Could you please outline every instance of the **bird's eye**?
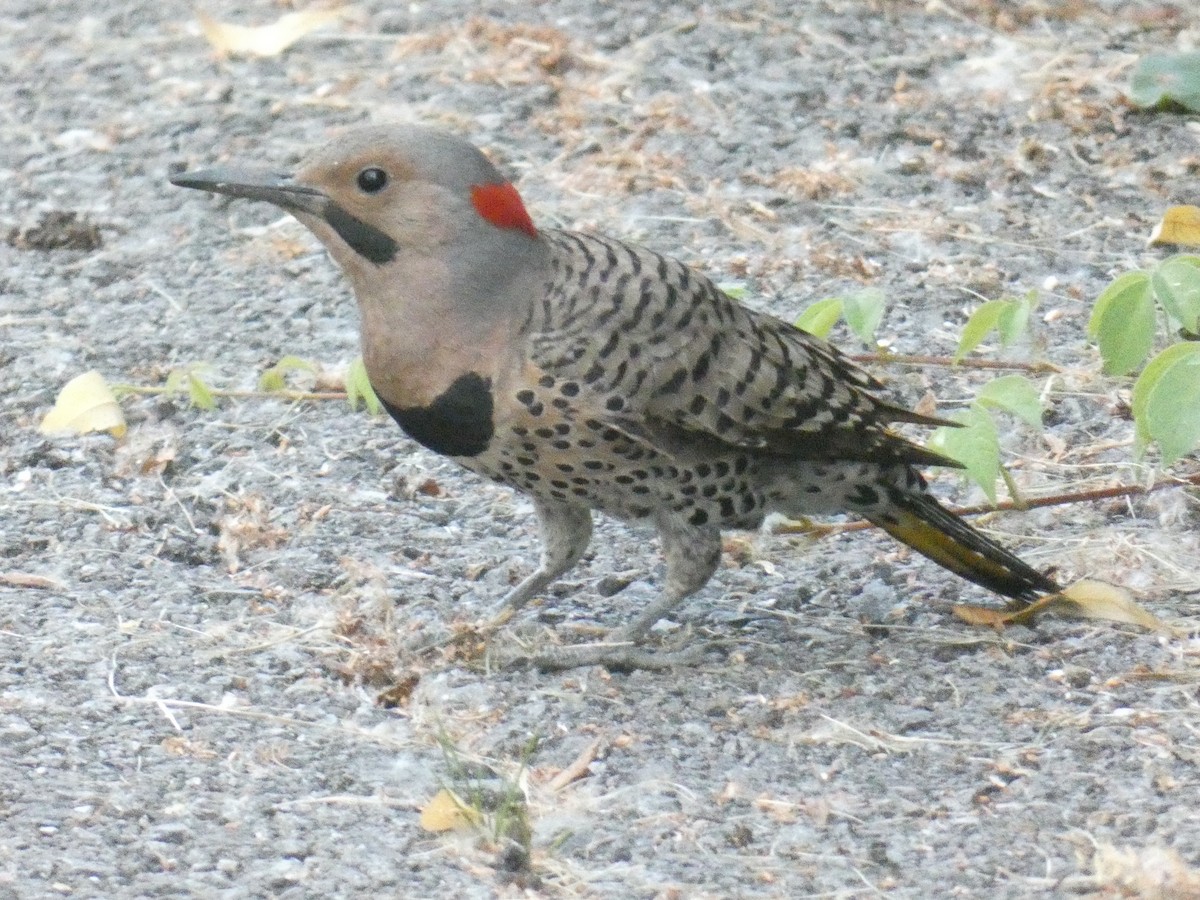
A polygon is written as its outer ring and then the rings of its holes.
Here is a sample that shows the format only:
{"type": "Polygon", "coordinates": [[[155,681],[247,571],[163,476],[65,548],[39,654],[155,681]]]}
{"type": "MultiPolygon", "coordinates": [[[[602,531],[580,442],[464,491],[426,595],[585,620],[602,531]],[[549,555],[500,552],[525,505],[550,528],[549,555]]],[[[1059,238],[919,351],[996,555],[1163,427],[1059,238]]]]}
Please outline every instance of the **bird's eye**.
{"type": "Polygon", "coordinates": [[[383,169],[376,167],[369,167],[362,170],[357,177],[357,185],[363,192],[371,194],[378,193],[387,185],[388,179],[387,173],[383,169]]]}

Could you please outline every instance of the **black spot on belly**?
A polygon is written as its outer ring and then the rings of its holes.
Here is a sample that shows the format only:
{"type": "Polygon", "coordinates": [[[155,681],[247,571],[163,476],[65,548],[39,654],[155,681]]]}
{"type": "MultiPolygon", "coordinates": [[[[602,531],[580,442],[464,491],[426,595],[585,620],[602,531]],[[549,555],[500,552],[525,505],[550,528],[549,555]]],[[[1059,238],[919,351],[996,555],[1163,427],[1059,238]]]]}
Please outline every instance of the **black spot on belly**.
{"type": "Polygon", "coordinates": [[[396,255],[399,246],[391,237],[350,214],[331,201],[325,208],[323,216],[326,221],[337,233],[356,253],[374,264],[379,265],[392,261],[396,255]]]}
{"type": "Polygon", "coordinates": [[[494,433],[493,413],[494,405],[491,389],[491,380],[469,371],[454,381],[448,389],[427,406],[403,408],[392,405],[380,397],[385,409],[411,438],[436,453],[453,456],[476,456],[486,449],[494,433]]]}
{"type": "Polygon", "coordinates": [[[873,506],[879,504],[880,500],[878,492],[870,486],[864,484],[860,484],[849,494],[848,499],[853,503],[860,506],[873,506]]]}

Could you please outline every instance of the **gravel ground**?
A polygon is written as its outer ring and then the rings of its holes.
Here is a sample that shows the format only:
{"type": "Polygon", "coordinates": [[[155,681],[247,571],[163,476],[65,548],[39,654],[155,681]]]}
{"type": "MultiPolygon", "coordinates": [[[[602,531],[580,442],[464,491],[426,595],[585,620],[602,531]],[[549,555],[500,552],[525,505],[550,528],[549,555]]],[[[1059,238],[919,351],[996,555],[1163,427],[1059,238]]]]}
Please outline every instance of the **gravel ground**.
{"type": "MultiPolygon", "coordinates": [[[[357,354],[356,315],[341,275],[301,227],[263,206],[217,203],[166,184],[168,166],[240,161],[286,168],[342,126],[367,121],[421,120],[468,134],[515,176],[537,220],[605,231],[649,244],[748,289],[747,301],[791,318],[813,299],[874,285],[892,301],[880,335],[898,353],[948,354],[978,300],[1040,290],[1034,337],[1005,356],[1054,362],[1045,434],[1005,429],[1005,460],[1030,494],[1151,480],[1152,471],[1132,464],[1126,385],[1102,379],[1084,330],[1092,300],[1114,274],[1144,263],[1144,237],[1167,203],[1195,202],[1200,141],[1195,117],[1136,114],[1119,97],[1134,57],[1198,37],[1186,2],[713,2],[693,7],[585,0],[530,3],[360,3],[277,58],[216,60],[186,3],[5,1],[0,14],[0,229],[0,648],[0,895],[106,897],[579,896],[662,897],[1200,895],[1200,647],[1195,640],[1200,506],[1183,490],[992,517],[986,525],[1035,564],[1125,585],[1182,636],[1058,619],[996,633],[960,624],[950,607],[989,598],[872,532],[734,538],[719,576],[683,608],[665,641],[721,639],[728,652],[684,671],[492,671],[473,627],[537,556],[530,504],[407,443],[389,421],[351,413],[343,402],[226,397],[211,412],[147,391],[124,398],[129,435],[43,438],[36,426],[67,379],[94,367],[112,382],[151,386],[200,363],[211,386],[252,391],[262,371],[289,354],[338,370],[357,354]],[[422,829],[419,811],[446,785],[484,811],[477,828],[422,829]]],[[[663,572],[646,533],[603,520],[590,557],[499,640],[577,640],[624,621],[655,592],[663,572]]],[[[995,373],[878,367],[907,403],[929,395],[950,411],[995,373]]],[[[205,2],[216,19],[262,23],[281,14],[275,3],[205,2]]],[[[979,499],[949,474],[940,485],[957,503],[979,499]]]]}

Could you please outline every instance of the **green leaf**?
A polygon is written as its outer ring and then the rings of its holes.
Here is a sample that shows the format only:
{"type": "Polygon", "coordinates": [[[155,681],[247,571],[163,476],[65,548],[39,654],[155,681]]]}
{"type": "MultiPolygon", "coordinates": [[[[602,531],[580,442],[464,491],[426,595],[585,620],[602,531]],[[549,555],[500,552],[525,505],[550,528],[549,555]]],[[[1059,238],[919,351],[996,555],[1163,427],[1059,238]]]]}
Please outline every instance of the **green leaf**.
{"type": "Polygon", "coordinates": [[[1001,409],[1020,418],[1038,430],[1042,430],[1042,404],[1039,389],[1024,376],[1015,374],[996,379],[985,385],[977,394],[977,402],[986,406],[1001,409]]]}
{"type": "Polygon", "coordinates": [[[195,371],[188,371],[186,375],[189,400],[193,406],[205,410],[215,409],[216,403],[210,389],[195,371]]]}
{"type": "Polygon", "coordinates": [[[997,322],[997,329],[1000,335],[1002,346],[1008,346],[1024,335],[1027,330],[1029,320],[1038,303],[1037,291],[1029,291],[1022,297],[1003,301],[1008,304],[997,322]]]}
{"type": "Polygon", "coordinates": [[[260,377],[258,384],[258,390],[266,392],[275,392],[284,390],[286,386],[284,374],[273,368],[264,371],[260,377]]]}
{"type": "Polygon", "coordinates": [[[1150,54],[1140,59],[1131,77],[1129,97],[1135,105],[1145,108],[1160,107],[1172,103],[1177,104],[1193,112],[1200,112],[1200,52],[1150,54]]]}
{"type": "Polygon", "coordinates": [[[964,465],[968,476],[982,488],[991,503],[996,503],[996,483],[1001,471],[998,434],[993,418],[980,403],[975,402],[966,410],[952,417],[965,427],[955,428],[940,427],[931,436],[929,443],[932,448],[964,465]]]}
{"type": "Polygon", "coordinates": [[[750,292],[744,282],[722,282],[717,285],[720,290],[732,299],[737,300],[742,299],[750,292]]]}
{"type": "Polygon", "coordinates": [[[264,371],[260,377],[258,385],[260,391],[271,392],[283,390],[286,386],[286,374],[293,371],[306,371],[312,373],[317,372],[317,366],[313,363],[293,355],[283,357],[273,366],[264,371]]]}
{"type": "Polygon", "coordinates": [[[868,288],[843,298],[842,304],[844,316],[848,325],[865,345],[872,346],[876,344],[875,334],[882,320],[886,305],[886,301],[883,292],[874,288],[868,288]]]}
{"type": "Polygon", "coordinates": [[[1187,331],[1193,334],[1200,330],[1200,257],[1192,255],[1178,255],[1162,261],[1151,273],[1151,282],[1155,296],[1173,320],[1177,322],[1187,331]]]}
{"type": "Polygon", "coordinates": [[[273,367],[285,371],[301,370],[315,373],[318,367],[312,362],[294,355],[285,355],[273,367]]]}
{"type": "Polygon", "coordinates": [[[361,401],[370,415],[379,415],[383,410],[382,405],[378,399],[370,383],[362,358],[357,356],[348,366],[345,378],[345,384],[348,402],[353,410],[357,410],[361,401]]]}
{"type": "Polygon", "coordinates": [[[821,338],[827,338],[833,327],[841,316],[843,311],[843,299],[834,297],[820,300],[808,306],[795,321],[795,327],[821,338]]]}
{"type": "Polygon", "coordinates": [[[1087,327],[1088,334],[1097,339],[1106,374],[1115,375],[1127,374],[1141,364],[1149,353],[1153,342],[1155,322],[1150,277],[1142,270],[1123,274],[1113,281],[1097,299],[1087,327]]]}
{"type": "Polygon", "coordinates": [[[994,330],[999,334],[1001,346],[1009,346],[1026,332],[1029,319],[1038,302],[1036,291],[1030,291],[1024,297],[987,301],[972,313],[965,326],[953,361],[959,361],[974,349],[994,330]]]}
{"type": "Polygon", "coordinates": [[[957,350],[954,355],[954,362],[959,361],[978,346],[990,332],[998,328],[1002,319],[1008,311],[1011,301],[1003,300],[993,300],[984,303],[972,313],[964,327],[957,350]]]}
{"type": "Polygon", "coordinates": [[[1200,342],[1186,342],[1170,346],[1149,362],[1135,383],[1132,394],[1132,409],[1134,417],[1137,448],[1140,456],[1150,441],[1157,441],[1161,450],[1164,465],[1169,465],[1192,450],[1200,441],[1200,342]]]}

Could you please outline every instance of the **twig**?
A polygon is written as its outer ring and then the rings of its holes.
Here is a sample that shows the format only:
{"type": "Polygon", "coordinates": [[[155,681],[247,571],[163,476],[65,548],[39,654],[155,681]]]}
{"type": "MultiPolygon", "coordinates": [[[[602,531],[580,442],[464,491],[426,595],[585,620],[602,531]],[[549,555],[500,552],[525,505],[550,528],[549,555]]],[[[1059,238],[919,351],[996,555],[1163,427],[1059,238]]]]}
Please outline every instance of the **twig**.
{"type": "Polygon", "coordinates": [[[961,508],[955,511],[960,515],[977,515],[995,511],[1036,508],[1073,503],[1094,501],[1129,496],[1140,496],[1170,487],[1191,486],[1200,487],[1200,472],[1187,476],[1181,476],[1168,480],[1159,481],[1149,486],[1141,485],[1119,485],[1076,492],[1049,495],[1035,498],[1022,497],[1019,502],[1011,500],[1001,501],[994,505],[983,504],[961,508]]]}
{"type": "Polygon", "coordinates": [[[574,761],[555,776],[549,783],[549,788],[553,791],[557,792],[562,790],[570,784],[586,775],[591,764],[595,760],[603,741],[598,737],[584,748],[574,761]]]}
{"type": "Polygon", "coordinates": [[[940,366],[950,368],[965,368],[1026,371],[1036,374],[1049,374],[1062,372],[1061,368],[1049,362],[1026,362],[976,359],[972,358],[957,360],[953,357],[941,356],[894,354],[886,353],[875,353],[857,354],[850,357],[855,363],[875,363],[922,366],[940,366]]]}
{"type": "MultiPolygon", "coordinates": [[[[343,391],[311,392],[287,389],[274,391],[222,389],[209,387],[211,396],[238,399],[274,398],[289,400],[346,400],[347,394],[343,391]]],[[[112,385],[113,391],[124,394],[159,395],[168,394],[184,394],[187,390],[176,387],[122,384],[112,385]]]]}
{"type": "MultiPolygon", "coordinates": [[[[951,511],[960,516],[971,516],[1003,511],[1022,510],[1132,496],[1142,496],[1170,487],[1200,487],[1200,473],[1157,482],[1151,485],[1122,485],[1035,497],[1023,497],[1018,500],[1005,500],[992,504],[983,504],[956,508],[951,511]]],[[[798,525],[780,525],[771,530],[776,534],[838,534],[869,529],[876,526],[866,521],[824,526],[808,522],[798,525]]]]}

